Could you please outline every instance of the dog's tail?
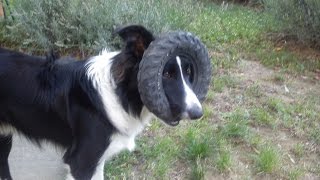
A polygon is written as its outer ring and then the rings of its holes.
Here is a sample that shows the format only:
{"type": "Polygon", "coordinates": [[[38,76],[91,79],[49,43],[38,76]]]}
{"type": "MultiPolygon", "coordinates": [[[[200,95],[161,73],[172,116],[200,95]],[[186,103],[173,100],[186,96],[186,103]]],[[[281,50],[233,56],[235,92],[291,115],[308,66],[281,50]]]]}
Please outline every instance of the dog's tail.
{"type": "Polygon", "coordinates": [[[60,58],[60,56],[57,51],[56,51],[52,49],[50,49],[46,55],[47,64],[48,66],[52,66],[56,60],[60,58]]]}

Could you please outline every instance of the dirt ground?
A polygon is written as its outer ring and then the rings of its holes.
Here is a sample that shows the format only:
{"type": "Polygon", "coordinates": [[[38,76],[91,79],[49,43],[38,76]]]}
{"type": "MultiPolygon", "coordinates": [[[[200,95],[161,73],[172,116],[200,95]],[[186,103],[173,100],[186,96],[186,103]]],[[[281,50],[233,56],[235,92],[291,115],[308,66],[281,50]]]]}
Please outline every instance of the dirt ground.
{"type": "MultiPolygon", "coordinates": [[[[244,97],[245,92],[250,87],[259,87],[256,96],[262,96],[275,98],[279,99],[286,104],[300,103],[306,100],[309,96],[320,99],[320,80],[318,79],[319,73],[318,71],[312,73],[307,76],[303,75],[297,75],[283,72],[280,70],[267,68],[256,61],[252,61],[240,60],[236,67],[229,69],[227,73],[232,77],[236,79],[237,83],[236,87],[230,87],[222,92],[216,94],[213,101],[210,106],[217,112],[231,112],[237,107],[241,106],[246,107],[252,107],[259,103],[259,97],[252,101],[244,97]],[[277,80],[277,76],[281,76],[281,80],[277,80]]],[[[299,179],[320,179],[320,174],[317,170],[313,171],[312,169],[320,166],[320,145],[311,141],[305,136],[305,132],[285,127],[280,126],[275,130],[269,127],[257,126],[251,127],[255,133],[274,144],[283,152],[282,155],[281,171],[285,171],[297,167],[307,169],[299,179]],[[293,152],[294,146],[299,143],[305,146],[305,152],[301,158],[296,157],[293,152]]],[[[255,174],[249,168],[253,163],[246,156],[257,150],[243,145],[234,146],[233,157],[235,158],[236,165],[225,174],[207,173],[205,179],[241,179],[244,177],[264,179],[290,179],[280,172],[273,175],[261,173],[255,174]]],[[[320,112],[319,102],[314,107],[320,112]]],[[[217,74],[225,74],[226,72],[222,71],[217,74]]]]}
{"type": "Polygon", "coordinates": [[[12,150],[9,157],[9,164],[12,177],[15,180],[59,180],[64,179],[66,173],[66,169],[65,169],[61,159],[61,152],[59,149],[48,144],[44,144],[41,149],[28,141],[27,139],[17,136],[13,136],[13,145],[12,150]]]}

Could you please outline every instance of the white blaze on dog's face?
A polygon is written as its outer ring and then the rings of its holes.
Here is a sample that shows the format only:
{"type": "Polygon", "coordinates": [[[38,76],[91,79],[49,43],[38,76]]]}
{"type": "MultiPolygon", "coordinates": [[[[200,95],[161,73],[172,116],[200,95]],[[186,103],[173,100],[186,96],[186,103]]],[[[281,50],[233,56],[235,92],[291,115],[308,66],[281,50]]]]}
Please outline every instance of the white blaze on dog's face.
{"type": "Polygon", "coordinates": [[[191,61],[186,58],[182,59],[179,55],[171,58],[167,63],[164,68],[162,81],[164,90],[170,106],[171,111],[173,118],[171,122],[165,121],[171,125],[177,125],[180,119],[196,119],[200,118],[203,114],[201,105],[196,95],[193,91],[191,87],[194,77],[194,70],[191,61]]]}
{"type": "Polygon", "coordinates": [[[202,115],[202,107],[197,97],[191,88],[189,77],[187,77],[191,75],[191,64],[188,64],[184,70],[182,69],[181,60],[179,56],[176,57],[176,58],[178,66],[179,66],[180,74],[182,80],[185,98],[186,112],[183,113],[187,113],[185,117],[182,118],[185,118],[196,119],[201,117],[202,115]],[[185,71],[187,75],[185,77],[184,72],[185,71]],[[188,84],[186,83],[188,80],[188,84]]]}

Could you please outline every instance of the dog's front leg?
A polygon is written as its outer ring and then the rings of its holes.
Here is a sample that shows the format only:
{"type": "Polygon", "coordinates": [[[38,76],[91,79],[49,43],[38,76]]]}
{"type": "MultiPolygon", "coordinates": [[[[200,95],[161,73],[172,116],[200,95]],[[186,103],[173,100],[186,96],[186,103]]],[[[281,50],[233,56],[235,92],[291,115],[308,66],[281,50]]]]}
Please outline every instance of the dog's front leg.
{"type": "Polygon", "coordinates": [[[97,167],[96,168],[95,172],[92,178],[90,179],[93,180],[103,180],[104,178],[104,165],[105,163],[104,158],[102,158],[99,163],[97,167]]]}
{"type": "Polygon", "coordinates": [[[106,130],[105,124],[101,123],[103,121],[97,121],[91,118],[90,120],[86,119],[90,124],[83,123],[77,124],[78,129],[74,132],[76,132],[73,144],[68,149],[64,156],[64,160],[69,170],[69,172],[67,176],[67,180],[71,179],[80,180],[88,180],[92,179],[97,180],[103,180],[104,158],[104,154],[109,144],[110,132],[106,130]],[[87,127],[81,127],[82,125],[87,127]]]}
{"type": "Polygon", "coordinates": [[[8,162],[8,158],[12,145],[12,136],[10,135],[6,136],[0,135],[0,179],[3,180],[11,180],[12,178],[10,174],[8,162]]]}

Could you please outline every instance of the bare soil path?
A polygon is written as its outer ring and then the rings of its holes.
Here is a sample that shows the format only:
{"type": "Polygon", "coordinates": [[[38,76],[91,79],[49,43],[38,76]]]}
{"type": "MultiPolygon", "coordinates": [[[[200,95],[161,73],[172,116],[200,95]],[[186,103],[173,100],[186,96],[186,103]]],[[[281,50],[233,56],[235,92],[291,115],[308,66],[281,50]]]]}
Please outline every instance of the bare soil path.
{"type": "Polygon", "coordinates": [[[66,171],[62,162],[60,153],[58,148],[48,145],[44,145],[42,149],[29,142],[25,138],[14,136],[13,141],[13,145],[12,150],[9,157],[9,164],[13,180],[60,180],[64,179],[66,171]]]}

